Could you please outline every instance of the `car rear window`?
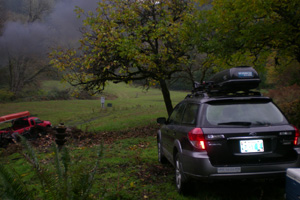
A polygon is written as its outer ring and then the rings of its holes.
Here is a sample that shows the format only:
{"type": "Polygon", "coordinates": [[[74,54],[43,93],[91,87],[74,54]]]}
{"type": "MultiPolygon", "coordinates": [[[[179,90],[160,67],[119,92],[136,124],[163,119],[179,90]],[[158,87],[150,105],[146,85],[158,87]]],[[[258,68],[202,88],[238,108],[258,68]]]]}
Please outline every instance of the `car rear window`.
{"type": "Polygon", "coordinates": [[[219,103],[207,104],[206,113],[206,119],[210,125],[240,125],[263,126],[268,125],[287,124],[288,122],[278,108],[271,102],[248,102],[226,103],[222,102],[224,103],[219,103]]]}

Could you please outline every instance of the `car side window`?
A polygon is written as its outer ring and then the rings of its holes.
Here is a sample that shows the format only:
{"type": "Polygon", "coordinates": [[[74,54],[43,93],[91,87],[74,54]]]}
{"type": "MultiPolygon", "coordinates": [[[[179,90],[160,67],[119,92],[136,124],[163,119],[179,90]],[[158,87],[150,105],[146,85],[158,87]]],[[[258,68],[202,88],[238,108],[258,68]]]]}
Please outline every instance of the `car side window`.
{"type": "Polygon", "coordinates": [[[171,124],[180,124],[182,119],[183,112],[186,104],[184,103],[180,103],[182,104],[178,104],[174,109],[172,113],[169,118],[168,122],[171,124]]]}
{"type": "Polygon", "coordinates": [[[184,124],[194,125],[196,124],[198,109],[199,109],[199,105],[197,104],[188,104],[186,107],[183,117],[182,122],[184,124]]]}
{"type": "Polygon", "coordinates": [[[36,124],[39,124],[43,122],[39,119],[37,118],[36,118],[34,120],[36,124]]]}

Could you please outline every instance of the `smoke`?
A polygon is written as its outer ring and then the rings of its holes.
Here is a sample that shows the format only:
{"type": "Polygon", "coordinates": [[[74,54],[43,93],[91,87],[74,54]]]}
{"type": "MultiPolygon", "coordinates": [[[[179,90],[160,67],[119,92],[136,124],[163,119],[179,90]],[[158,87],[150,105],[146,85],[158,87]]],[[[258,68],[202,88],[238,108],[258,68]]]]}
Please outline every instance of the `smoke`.
{"type": "Polygon", "coordinates": [[[0,37],[0,64],[4,64],[7,60],[7,56],[28,56],[32,55],[41,56],[46,56],[52,47],[59,46],[76,46],[81,35],[80,28],[82,25],[82,18],[77,18],[75,11],[74,13],[75,6],[82,8],[85,12],[90,11],[95,12],[98,0],[59,0],[54,6],[52,11],[41,21],[36,21],[32,23],[10,22],[8,21],[4,26],[3,33],[0,37]]]}

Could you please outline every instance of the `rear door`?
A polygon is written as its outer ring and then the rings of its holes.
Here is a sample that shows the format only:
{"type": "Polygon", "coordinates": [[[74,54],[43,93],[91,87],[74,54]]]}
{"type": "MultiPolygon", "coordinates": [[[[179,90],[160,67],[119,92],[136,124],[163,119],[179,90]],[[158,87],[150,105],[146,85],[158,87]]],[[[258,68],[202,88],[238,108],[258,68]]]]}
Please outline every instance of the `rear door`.
{"type": "Polygon", "coordinates": [[[171,157],[172,155],[174,140],[178,131],[182,118],[184,110],[185,110],[186,103],[182,102],[183,103],[179,103],[174,109],[167,122],[167,125],[163,126],[161,130],[162,134],[161,136],[162,138],[162,143],[163,147],[168,151],[166,152],[170,155],[165,155],[171,157]]]}
{"type": "Polygon", "coordinates": [[[195,103],[191,102],[185,102],[176,106],[167,123],[162,129],[162,139],[163,145],[166,149],[169,154],[170,155],[165,155],[170,157],[170,160],[172,160],[173,151],[175,140],[179,141],[182,149],[191,150],[193,150],[193,148],[189,141],[187,136],[189,131],[190,131],[195,128],[197,123],[200,104],[195,103]]]}
{"type": "Polygon", "coordinates": [[[208,154],[213,165],[230,165],[253,164],[270,164],[294,161],[297,157],[297,155],[293,148],[293,142],[295,133],[295,129],[290,125],[288,123],[286,119],[272,102],[267,100],[262,100],[256,101],[246,100],[244,101],[233,101],[213,102],[207,105],[204,119],[206,126],[203,130],[206,138],[208,154]]]}

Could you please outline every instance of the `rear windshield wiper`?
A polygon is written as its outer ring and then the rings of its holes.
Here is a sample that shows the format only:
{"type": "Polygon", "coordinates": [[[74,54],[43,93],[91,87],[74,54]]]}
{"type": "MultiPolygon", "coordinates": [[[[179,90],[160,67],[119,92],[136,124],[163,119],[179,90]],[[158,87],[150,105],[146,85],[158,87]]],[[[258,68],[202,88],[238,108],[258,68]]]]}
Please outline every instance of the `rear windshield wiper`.
{"type": "Polygon", "coordinates": [[[249,122],[245,122],[238,121],[234,122],[228,122],[218,123],[218,125],[238,125],[245,126],[249,126],[253,123],[249,122]]]}

